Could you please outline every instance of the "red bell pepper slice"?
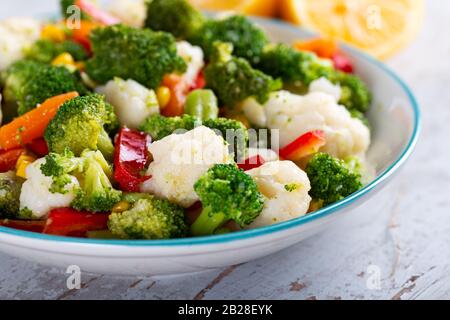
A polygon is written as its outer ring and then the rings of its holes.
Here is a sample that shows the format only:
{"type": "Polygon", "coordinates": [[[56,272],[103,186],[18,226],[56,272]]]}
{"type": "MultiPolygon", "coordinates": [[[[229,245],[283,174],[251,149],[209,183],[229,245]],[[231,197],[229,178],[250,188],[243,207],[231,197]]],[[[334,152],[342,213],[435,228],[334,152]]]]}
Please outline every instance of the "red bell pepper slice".
{"type": "Polygon", "coordinates": [[[121,21],[117,18],[100,9],[96,6],[88,1],[84,0],[76,0],[75,5],[77,5],[80,9],[91,17],[96,21],[101,23],[105,25],[110,25],[119,24],[121,21]]]}
{"type": "Polygon", "coordinates": [[[20,230],[34,232],[42,233],[44,229],[45,225],[46,222],[41,220],[34,220],[36,221],[30,220],[31,221],[25,220],[15,220],[3,219],[5,220],[0,220],[0,226],[2,226],[20,230]]]}
{"type": "Polygon", "coordinates": [[[238,166],[239,168],[245,170],[243,171],[248,171],[252,169],[257,168],[261,166],[266,162],[263,157],[259,156],[261,155],[257,155],[248,158],[242,163],[238,163],[238,166]]]}
{"type": "Polygon", "coordinates": [[[12,170],[14,170],[16,165],[17,161],[21,155],[21,154],[25,152],[24,148],[15,148],[17,149],[13,149],[6,151],[0,151],[0,172],[6,172],[12,170]]]}
{"type": "Polygon", "coordinates": [[[49,150],[46,142],[44,138],[40,138],[34,140],[28,145],[27,146],[31,151],[39,157],[42,157],[46,156],[49,152],[49,150]]]}
{"type": "Polygon", "coordinates": [[[332,59],[335,69],[348,73],[353,73],[354,68],[352,63],[348,57],[343,54],[339,52],[338,52],[333,55],[331,59],[332,59]]]}
{"type": "Polygon", "coordinates": [[[193,85],[191,86],[190,91],[195,91],[193,90],[201,89],[205,88],[206,84],[206,81],[203,70],[199,72],[195,81],[193,85]]]}
{"type": "Polygon", "coordinates": [[[302,135],[294,141],[280,150],[279,154],[281,158],[293,161],[297,161],[305,157],[313,154],[319,151],[320,147],[324,146],[326,142],[325,137],[325,133],[321,130],[313,130],[315,131],[308,132],[302,135]]]}
{"type": "Polygon", "coordinates": [[[116,142],[114,165],[115,165],[114,178],[119,183],[121,190],[129,192],[138,192],[140,184],[149,179],[149,176],[142,176],[141,174],[149,160],[150,156],[147,147],[151,142],[151,138],[148,134],[127,128],[123,128],[119,133],[116,142]]]}
{"type": "Polygon", "coordinates": [[[107,229],[107,225],[109,214],[101,213],[80,212],[70,208],[59,208],[51,211],[48,216],[43,231],[44,234],[58,235],[63,236],[84,236],[86,232],[91,231],[103,230],[107,229]]]}

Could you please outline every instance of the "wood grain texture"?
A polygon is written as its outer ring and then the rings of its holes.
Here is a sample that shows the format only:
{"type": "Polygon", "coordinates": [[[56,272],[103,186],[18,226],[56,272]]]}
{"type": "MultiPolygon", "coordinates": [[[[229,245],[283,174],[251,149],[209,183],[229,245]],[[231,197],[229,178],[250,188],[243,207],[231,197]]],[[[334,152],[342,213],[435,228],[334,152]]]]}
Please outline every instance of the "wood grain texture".
{"type": "MultiPolygon", "coordinates": [[[[420,36],[407,50],[389,61],[389,65],[401,75],[415,92],[423,111],[423,124],[421,138],[414,155],[386,192],[391,192],[386,210],[379,210],[376,203],[369,210],[344,218],[327,230],[293,247],[268,257],[238,266],[200,274],[181,277],[147,278],[120,278],[98,275],[83,274],[81,290],[67,290],[65,270],[46,268],[5,256],[0,254],[0,299],[231,299],[446,299],[450,299],[450,124],[450,38],[442,36],[450,26],[447,16],[450,11],[450,2],[445,0],[426,1],[428,5],[425,24],[420,36]],[[372,283],[374,273],[380,271],[380,283],[372,283]]],[[[35,1],[22,0],[15,4],[0,4],[0,18],[25,11],[29,13],[46,12],[54,8],[56,1],[47,0],[35,1]]]]}

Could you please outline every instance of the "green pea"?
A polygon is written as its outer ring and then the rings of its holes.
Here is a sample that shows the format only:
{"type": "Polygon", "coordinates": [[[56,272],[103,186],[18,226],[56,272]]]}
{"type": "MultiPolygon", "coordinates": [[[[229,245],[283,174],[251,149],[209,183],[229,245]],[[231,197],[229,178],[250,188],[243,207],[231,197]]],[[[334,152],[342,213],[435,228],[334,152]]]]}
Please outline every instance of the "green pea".
{"type": "Polygon", "coordinates": [[[214,119],[218,117],[219,110],[218,106],[218,102],[217,98],[212,90],[199,89],[191,92],[187,97],[185,107],[185,113],[202,119],[203,120],[214,119]]]}

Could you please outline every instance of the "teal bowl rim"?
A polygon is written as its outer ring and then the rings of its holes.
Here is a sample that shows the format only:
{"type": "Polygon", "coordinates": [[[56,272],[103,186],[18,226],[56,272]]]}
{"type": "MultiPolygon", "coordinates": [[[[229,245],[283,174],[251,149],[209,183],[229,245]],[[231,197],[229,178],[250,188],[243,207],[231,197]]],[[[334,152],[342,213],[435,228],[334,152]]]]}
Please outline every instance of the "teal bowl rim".
{"type": "MultiPolygon", "coordinates": [[[[158,246],[163,247],[205,245],[223,243],[248,239],[271,234],[296,227],[307,223],[330,215],[338,210],[343,209],[362,197],[387,180],[402,166],[412,153],[419,137],[421,120],[421,115],[419,106],[413,94],[407,85],[397,74],[384,64],[371,56],[359,50],[344,44],[345,49],[355,55],[360,57],[384,71],[402,87],[408,97],[414,112],[414,127],[413,132],[409,141],[399,158],[392,163],[382,174],[373,181],[357,192],[338,202],[307,215],[284,222],[273,225],[250,230],[244,230],[222,235],[217,235],[202,237],[174,239],[160,240],[118,240],[75,238],[49,235],[19,230],[0,226],[0,233],[34,239],[70,243],[121,246],[146,246],[153,247],[158,246]]],[[[298,31],[298,27],[281,21],[264,18],[253,18],[254,20],[263,24],[276,25],[291,31],[298,31]]],[[[315,35],[314,33],[304,29],[301,29],[311,36],[315,35]]]]}

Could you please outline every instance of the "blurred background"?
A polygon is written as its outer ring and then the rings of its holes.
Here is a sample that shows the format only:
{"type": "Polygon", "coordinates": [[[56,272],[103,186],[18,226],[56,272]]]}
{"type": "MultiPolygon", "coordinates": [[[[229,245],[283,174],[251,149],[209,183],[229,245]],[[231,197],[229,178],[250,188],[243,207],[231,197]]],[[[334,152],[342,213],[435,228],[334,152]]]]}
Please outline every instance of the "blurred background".
{"type": "MultiPolygon", "coordinates": [[[[325,36],[347,42],[379,58],[391,57],[411,42],[417,35],[421,28],[425,10],[425,0],[189,0],[196,6],[204,10],[217,11],[233,11],[245,14],[279,18],[306,28],[314,30],[325,36]]],[[[0,12],[0,17],[28,14],[43,14],[56,12],[58,0],[42,0],[37,2],[30,0],[18,0],[13,2],[3,2],[0,12]]],[[[111,13],[137,20],[144,18],[141,13],[144,0],[93,0],[93,2],[108,8],[111,13]]],[[[443,2],[439,0],[430,0],[434,2],[443,2]]]]}

